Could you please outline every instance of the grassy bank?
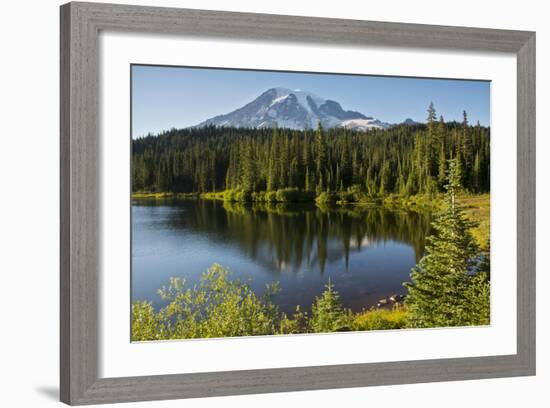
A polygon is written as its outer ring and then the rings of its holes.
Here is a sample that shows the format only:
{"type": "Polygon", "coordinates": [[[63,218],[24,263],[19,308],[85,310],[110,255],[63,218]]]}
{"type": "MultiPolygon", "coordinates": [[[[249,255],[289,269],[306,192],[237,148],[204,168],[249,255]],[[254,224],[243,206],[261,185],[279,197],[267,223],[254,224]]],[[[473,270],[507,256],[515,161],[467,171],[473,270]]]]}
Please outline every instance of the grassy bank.
{"type": "Polygon", "coordinates": [[[313,191],[306,191],[295,188],[285,188],[272,191],[262,191],[252,192],[231,189],[213,192],[195,193],[151,192],[141,191],[132,193],[132,199],[187,199],[192,198],[208,200],[219,200],[235,202],[295,202],[328,203],[342,205],[354,204],[373,205],[383,205],[387,207],[403,208],[436,211],[442,206],[442,195],[429,196],[425,195],[418,195],[403,197],[397,195],[379,196],[370,196],[364,193],[351,190],[340,192],[322,192],[317,194],[313,191]]]}
{"type": "Polygon", "coordinates": [[[391,309],[373,309],[355,314],[353,317],[351,325],[352,330],[360,331],[375,330],[385,330],[407,328],[408,313],[406,307],[397,304],[391,309]]]}
{"type": "MultiPolygon", "coordinates": [[[[470,230],[476,241],[482,250],[489,250],[490,228],[490,194],[464,194],[457,197],[457,202],[467,220],[476,225],[470,230]]],[[[436,196],[417,195],[408,197],[390,196],[384,199],[382,205],[389,208],[402,209],[413,211],[427,211],[436,213],[442,210],[445,204],[443,198],[444,196],[441,194],[436,196]]]]}
{"type": "Polygon", "coordinates": [[[472,234],[482,249],[487,250],[489,249],[490,229],[490,194],[483,194],[481,195],[460,196],[458,199],[458,203],[462,206],[463,212],[468,220],[478,225],[470,230],[472,234]]]}
{"type": "Polygon", "coordinates": [[[131,194],[131,199],[148,200],[156,200],[179,199],[188,199],[199,198],[199,193],[183,193],[161,192],[135,192],[131,194]]]}

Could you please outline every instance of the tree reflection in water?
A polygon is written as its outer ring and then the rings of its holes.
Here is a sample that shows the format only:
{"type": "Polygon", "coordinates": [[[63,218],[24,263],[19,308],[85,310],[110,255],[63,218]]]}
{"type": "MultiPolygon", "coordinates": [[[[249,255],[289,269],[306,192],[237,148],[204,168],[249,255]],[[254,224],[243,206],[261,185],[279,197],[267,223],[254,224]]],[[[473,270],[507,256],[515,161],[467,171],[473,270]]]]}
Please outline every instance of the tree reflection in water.
{"type": "Polygon", "coordinates": [[[209,239],[216,241],[230,241],[238,244],[242,251],[257,262],[264,264],[274,273],[285,271],[298,271],[306,262],[307,266],[318,266],[322,275],[328,262],[344,258],[347,265],[351,251],[359,251],[372,245],[390,241],[399,242],[413,246],[417,262],[421,257],[424,249],[425,239],[430,230],[431,214],[390,210],[382,207],[360,206],[318,206],[311,204],[269,204],[224,202],[207,200],[179,202],[185,209],[170,219],[171,228],[179,228],[208,234],[209,239]]]}

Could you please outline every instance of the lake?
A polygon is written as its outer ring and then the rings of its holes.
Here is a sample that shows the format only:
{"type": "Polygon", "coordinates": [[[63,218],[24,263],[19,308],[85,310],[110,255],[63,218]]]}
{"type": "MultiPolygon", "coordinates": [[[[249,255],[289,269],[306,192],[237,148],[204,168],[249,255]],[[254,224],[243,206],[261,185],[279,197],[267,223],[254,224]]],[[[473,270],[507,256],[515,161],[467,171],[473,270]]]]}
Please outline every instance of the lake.
{"type": "Polygon", "coordinates": [[[157,294],[157,289],[168,284],[170,277],[183,277],[189,285],[198,283],[200,276],[215,262],[229,269],[233,277],[250,282],[250,286],[258,293],[262,293],[267,283],[278,281],[282,291],[274,299],[283,312],[292,313],[298,304],[307,311],[330,279],[341,296],[342,303],[355,312],[370,308],[380,299],[395,294],[406,294],[402,283],[409,280],[410,270],[422,255],[426,237],[430,230],[430,215],[365,206],[317,206],[313,204],[248,204],[206,200],[158,201],[150,200],[132,200],[132,300],[150,300],[157,309],[165,304],[157,294]]]}

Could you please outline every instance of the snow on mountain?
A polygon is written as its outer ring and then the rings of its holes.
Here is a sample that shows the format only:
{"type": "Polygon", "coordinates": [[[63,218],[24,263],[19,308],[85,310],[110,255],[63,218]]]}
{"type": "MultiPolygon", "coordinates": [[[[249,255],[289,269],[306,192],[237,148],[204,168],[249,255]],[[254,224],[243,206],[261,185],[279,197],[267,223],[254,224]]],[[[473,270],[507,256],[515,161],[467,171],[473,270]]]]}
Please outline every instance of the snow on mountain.
{"type": "Polygon", "coordinates": [[[260,128],[277,126],[281,128],[301,129],[315,128],[319,121],[324,128],[341,127],[356,130],[365,131],[375,128],[388,128],[392,125],[366,116],[359,112],[344,110],[338,102],[322,98],[312,93],[298,89],[278,88],[271,88],[246,105],[227,114],[219,115],[200,123],[197,127],[211,125],[225,127],[241,127],[260,128]]]}
{"type": "Polygon", "coordinates": [[[382,122],[377,119],[368,118],[366,119],[353,119],[342,121],[339,126],[347,129],[351,129],[359,131],[367,131],[371,129],[385,129],[391,127],[392,125],[388,123],[382,122]]]}

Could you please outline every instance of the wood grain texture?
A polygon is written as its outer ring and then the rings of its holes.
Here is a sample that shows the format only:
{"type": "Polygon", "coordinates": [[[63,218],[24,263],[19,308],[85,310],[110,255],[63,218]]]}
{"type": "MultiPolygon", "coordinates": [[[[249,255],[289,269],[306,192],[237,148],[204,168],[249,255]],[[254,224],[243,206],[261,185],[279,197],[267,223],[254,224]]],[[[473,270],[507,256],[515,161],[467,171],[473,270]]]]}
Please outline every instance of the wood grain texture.
{"type": "Polygon", "coordinates": [[[536,38],[534,33],[517,53],[517,159],[517,282],[518,300],[517,326],[517,353],[522,357],[522,361],[535,372],[536,330],[535,326],[536,318],[536,224],[536,92],[536,76],[535,53],[536,38]]]}
{"type": "Polygon", "coordinates": [[[100,263],[99,252],[99,164],[98,103],[98,77],[97,30],[85,9],[69,5],[61,7],[62,42],[61,59],[61,84],[62,88],[61,115],[61,251],[61,379],[60,394],[64,402],[77,402],[98,379],[98,283],[100,263]]]}
{"type": "Polygon", "coordinates": [[[387,46],[463,50],[491,52],[517,52],[530,37],[531,32],[414,24],[367,21],[347,19],[334,19],[234,12],[225,12],[189,9],[149,7],[107,4],[98,5],[94,3],[71,3],[84,10],[99,28],[107,30],[122,30],[126,31],[233,39],[250,39],[274,41],[287,41],[295,43],[339,44],[357,46],[387,46]]]}
{"type": "Polygon", "coordinates": [[[60,179],[61,245],[60,261],[61,317],[60,369],[61,401],[72,405],[291,391],[530,375],[535,374],[535,35],[531,32],[334,19],[87,3],[70,3],[61,7],[61,108],[60,120],[61,146],[60,179]],[[255,370],[120,378],[98,378],[98,315],[100,252],[99,174],[98,91],[98,35],[101,30],[253,40],[357,46],[383,46],[513,53],[517,55],[518,71],[518,250],[517,355],[501,356],[255,370]]]}

